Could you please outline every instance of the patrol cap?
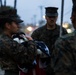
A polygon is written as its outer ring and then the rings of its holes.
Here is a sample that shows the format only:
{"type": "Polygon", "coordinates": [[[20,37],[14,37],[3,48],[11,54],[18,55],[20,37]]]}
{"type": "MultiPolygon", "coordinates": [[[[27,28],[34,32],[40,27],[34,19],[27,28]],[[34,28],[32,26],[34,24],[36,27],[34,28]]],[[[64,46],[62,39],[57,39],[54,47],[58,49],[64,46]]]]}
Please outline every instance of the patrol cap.
{"type": "Polygon", "coordinates": [[[47,10],[45,12],[46,16],[58,16],[58,11],[57,13],[58,8],[56,7],[48,7],[44,8],[47,10]]]}
{"type": "Polygon", "coordinates": [[[22,21],[17,13],[17,10],[10,6],[1,6],[0,9],[0,20],[3,19],[10,19],[18,23],[24,22],[23,21],[23,19],[22,21]]]}

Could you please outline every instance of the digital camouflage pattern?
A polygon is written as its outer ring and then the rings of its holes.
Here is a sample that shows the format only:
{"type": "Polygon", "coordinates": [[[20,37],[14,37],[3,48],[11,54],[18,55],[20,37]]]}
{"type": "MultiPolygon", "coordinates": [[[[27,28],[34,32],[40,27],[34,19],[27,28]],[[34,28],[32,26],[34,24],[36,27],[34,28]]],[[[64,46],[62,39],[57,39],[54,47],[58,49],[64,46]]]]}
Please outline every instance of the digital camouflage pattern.
{"type": "Polygon", "coordinates": [[[56,75],[76,75],[76,29],[73,33],[66,35],[62,37],[57,40],[55,45],[55,49],[53,53],[52,62],[52,66],[54,70],[56,73],[56,75]]]}
{"type": "MultiPolygon", "coordinates": [[[[48,47],[50,51],[50,55],[52,51],[53,50],[55,41],[56,41],[59,36],[60,32],[60,26],[56,25],[56,28],[53,30],[48,30],[46,26],[46,25],[43,26],[35,30],[32,34],[33,35],[31,35],[34,40],[43,41],[48,47]]],[[[63,33],[62,32],[63,35],[67,33],[65,29],[62,29],[63,33]]]]}
{"type": "Polygon", "coordinates": [[[17,65],[19,65],[21,67],[29,68],[33,62],[36,56],[36,47],[34,41],[28,41],[27,45],[25,45],[25,47],[21,44],[18,43],[8,36],[4,34],[1,34],[0,37],[0,64],[2,69],[7,70],[18,70],[17,65]]]}

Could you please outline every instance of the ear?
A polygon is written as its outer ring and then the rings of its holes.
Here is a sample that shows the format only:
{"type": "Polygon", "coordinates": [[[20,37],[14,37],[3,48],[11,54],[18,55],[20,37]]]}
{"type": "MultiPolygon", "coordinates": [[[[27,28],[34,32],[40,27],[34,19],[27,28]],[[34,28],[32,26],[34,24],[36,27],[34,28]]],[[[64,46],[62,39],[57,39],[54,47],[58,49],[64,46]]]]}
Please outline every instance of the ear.
{"type": "Polygon", "coordinates": [[[6,23],[5,26],[7,29],[10,29],[11,25],[8,23],[6,23]]]}

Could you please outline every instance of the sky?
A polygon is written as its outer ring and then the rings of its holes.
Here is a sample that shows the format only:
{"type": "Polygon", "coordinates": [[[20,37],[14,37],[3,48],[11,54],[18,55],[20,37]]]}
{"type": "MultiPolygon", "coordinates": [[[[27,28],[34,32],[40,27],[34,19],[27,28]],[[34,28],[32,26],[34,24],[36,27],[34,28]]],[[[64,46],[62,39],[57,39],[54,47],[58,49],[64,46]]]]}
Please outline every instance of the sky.
{"type": "MultiPolygon", "coordinates": [[[[16,6],[19,16],[20,14],[21,19],[23,19],[25,24],[30,23],[34,23],[34,20],[37,24],[39,21],[40,19],[41,21],[41,15],[45,15],[45,7],[51,6],[54,7],[54,6],[59,8],[58,11],[59,14],[57,22],[58,23],[60,24],[61,20],[61,6],[62,0],[17,0],[17,6],[16,6]],[[40,7],[42,6],[42,12],[40,8],[40,7]]],[[[64,13],[63,17],[64,15],[63,19],[63,23],[66,22],[67,22],[71,23],[70,19],[72,6],[72,0],[64,0],[64,13]]],[[[6,5],[14,6],[14,0],[5,0],[7,1],[6,5]]],[[[3,1],[4,3],[4,0],[3,1]]]]}

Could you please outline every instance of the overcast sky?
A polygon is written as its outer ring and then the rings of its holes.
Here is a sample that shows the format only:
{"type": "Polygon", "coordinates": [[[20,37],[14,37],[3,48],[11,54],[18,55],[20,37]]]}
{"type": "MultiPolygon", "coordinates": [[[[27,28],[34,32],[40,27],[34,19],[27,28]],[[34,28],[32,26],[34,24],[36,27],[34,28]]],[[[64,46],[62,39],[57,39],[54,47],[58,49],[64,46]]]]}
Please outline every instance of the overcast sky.
{"type": "MultiPolygon", "coordinates": [[[[45,7],[49,6],[53,6],[54,7],[55,6],[59,8],[58,11],[59,14],[58,21],[56,22],[60,23],[61,19],[60,21],[61,17],[60,18],[61,14],[61,1],[63,0],[17,0],[17,7],[18,13],[27,25],[27,23],[32,23],[34,20],[34,16],[36,20],[37,23],[41,18],[41,13],[40,6],[44,7],[43,8],[42,12],[43,10],[42,14],[45,15],[45,7]]],[[[71,23],[70,19],[72,6],[72,0],[64,0],[64,15],[63,22],[67,22],[71,23]]],[[[7,0],[7,5],[15,6],[14,5],[14,0],[7,0]]]]}

